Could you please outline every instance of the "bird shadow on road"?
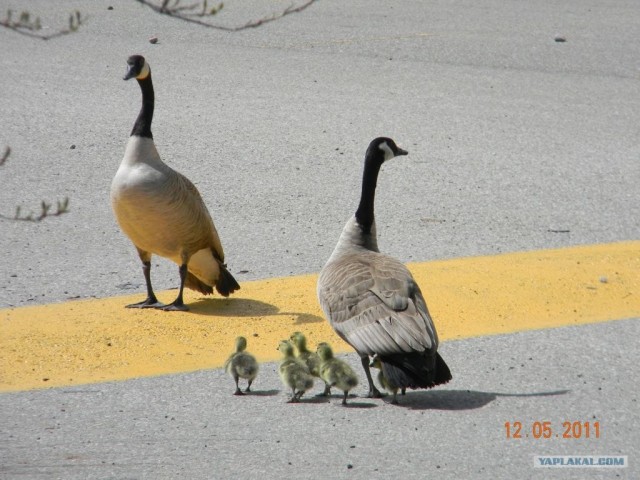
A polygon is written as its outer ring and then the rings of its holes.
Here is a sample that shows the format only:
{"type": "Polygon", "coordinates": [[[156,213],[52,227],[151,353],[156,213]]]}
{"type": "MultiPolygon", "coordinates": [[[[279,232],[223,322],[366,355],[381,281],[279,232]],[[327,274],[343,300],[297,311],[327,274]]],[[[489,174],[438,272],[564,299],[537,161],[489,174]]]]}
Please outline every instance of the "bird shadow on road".
{"type": "Polygon", "coordinates": [[[275,396],[280,394],[280,390],[275,389],[271,389],[269,390],[252,390],[252,391],[245,394],[245,396],[275,396]]]}
{"type": "Polygon", "coordinates": [[[268,316],[278,314],[279,308],[269,303],[251,299],[239,298],[202,298],[191,302],[188,305],[190,312],[201,315],[233,317],[255,317],[268,316]]]}
{"type": "Polygon", "coordinates": [[[296,324],[303,324],[321,322],[325,321],[322,317],[308,313],[294,312],[281,312],[278,307],[269,303],[253,299],[239,298],[202,298],[189,303],[188,305],[190,312],[200,315],[218,316],[225,317],[257,317],[280,316],[294,316],[296,324]]]}
{"type": "Polygon", "coordinates": [[[567,394],[570,390],[558,390],[545,392],[523,393],[510,393],[486,392],[467,390],[434,390],[428,391],[407,392],[405,396],[398,396],[399,406],[414,410],[469,410],[481,408],[495,400],[499,397],[532,397],[555,396],[567,394]]]}

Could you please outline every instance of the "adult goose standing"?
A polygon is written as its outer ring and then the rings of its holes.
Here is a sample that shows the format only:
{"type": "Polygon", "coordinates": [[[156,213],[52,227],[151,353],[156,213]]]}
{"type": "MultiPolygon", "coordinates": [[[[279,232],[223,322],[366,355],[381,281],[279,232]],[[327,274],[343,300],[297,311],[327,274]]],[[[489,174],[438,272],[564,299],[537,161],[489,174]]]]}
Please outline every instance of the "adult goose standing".
{"type": "Polygon", "coordinates": [[[379,137],[371,142],[366,152],[360,202],[354,216],[346,223],[335,249],[320,273],[317,288],[318,298],[325,315],[338,335],[356,350],[360,357],[369,385],[369,397],[381,397],[380,392],[373,383],[369,367],[369,356],[378,355],[386,378],[399,388],[428,388],[448,382],[452,378],[448,367],[437,351],[439,338],[419,287],[406,267],[399,261],[378,251],[374,211],[374,202],[378,173],[383,163],[399,155],[408,155],[406,151],[398,147],[391,138],[379,137]]]}
{"type": "Polygon", "coordinates": [[[241,287],[224,265],[224,252],[217,232],[210,215],[196,187],[184,176],[174,170],[162,161],[155,147],[151,130],[154,107],[154,92],[149,65],[143,56],[133,55],[127,59],[127,70],[123,80],[136,78],[142,93],[142,106],[131,133],[123,159],[111,184],[111,201],[115,216],[121,228],[133,243],[143,264],[143,272],[146,283],[147,297],[144,301],[126,306],[137,308],[160,308],[164,310],[188,310],[183,301],[183,290],[185,286],[206,295],[213,293],[213,287],[225,297],[241,287]],[[152,253],[167,258],[179,265],[180,285],[177,298],[170,305],[164,305],[157,300],[152,287],[150,276],[152,253]]]}

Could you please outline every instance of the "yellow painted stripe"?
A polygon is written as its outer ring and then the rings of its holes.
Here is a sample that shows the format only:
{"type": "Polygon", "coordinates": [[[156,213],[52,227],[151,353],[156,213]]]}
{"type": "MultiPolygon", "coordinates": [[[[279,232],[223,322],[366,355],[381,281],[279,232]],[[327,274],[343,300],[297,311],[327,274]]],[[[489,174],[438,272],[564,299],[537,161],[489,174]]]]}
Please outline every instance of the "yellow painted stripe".
{"type": "MultiPolygon", "coordinates": [[[[0,392],[88,383],[220,367],[232,349],[234,337],[241,335],[248,337],[249,349],[262,361],[278,359],[277,342],[297,330],[305,332],[311,344],[321,341],[331,342],[337,351],[349,351],[349,347],[338,339],[324,320],[316,299],[316,275],[243,282],[239,295],[229,299],[206,298],[190,293],[185,297],[192,311],[185,313],[124,309],[125,304],[141,300],[143,295],[120,297],[0,310],[0,392]]],[[[640,317],[640,241],[411,264],[410,268],[423,291],[442,340],[640,317]]],[[[173,301],[175,290],[159,293],[161,301],[173,301]]]]}

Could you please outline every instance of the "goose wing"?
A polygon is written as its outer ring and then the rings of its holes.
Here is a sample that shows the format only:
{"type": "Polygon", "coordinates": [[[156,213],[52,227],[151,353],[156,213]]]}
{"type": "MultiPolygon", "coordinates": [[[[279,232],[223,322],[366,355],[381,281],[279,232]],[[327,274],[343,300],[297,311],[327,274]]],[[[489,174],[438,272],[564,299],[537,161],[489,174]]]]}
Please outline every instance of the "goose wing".
{"type": "Polygon", "coordinates": [[[180,205],[180,209],[190,214],[181,216],[190,223],[183,231],[188,232],[193,238],[194,243],[206,239],[207,247],[211,248],[213,254],[220,262],[224,262],[224,251],[219,236],[209,212],[196,186],[185,176],[177,172],[175,177],[176,187],[174,191],[176,196],[174,200],[174,205],[180,205]]]}
{"type": "Polygon", "coordinates": [[[438,341],[436,330],[420,290],[409,271],[402,263],[391,257],[375,252],[346,255],[327,264],[322,270],[318,285],[318,295],[322,309],[339,336],[361,353],[370,355],[430,351],[437,349],[438,341]]]}

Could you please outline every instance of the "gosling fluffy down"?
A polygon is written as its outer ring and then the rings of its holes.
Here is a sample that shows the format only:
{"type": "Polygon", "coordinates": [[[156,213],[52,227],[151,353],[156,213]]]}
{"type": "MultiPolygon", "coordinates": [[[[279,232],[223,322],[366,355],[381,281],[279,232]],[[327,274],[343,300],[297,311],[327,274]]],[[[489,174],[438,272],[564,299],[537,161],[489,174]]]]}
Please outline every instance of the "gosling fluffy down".
{"type": "Polygon", "coordinates": [[[295,358],[293,345],[288,340],[284,340],[279,343],[278,349],[283,356],[279,369],[279,375],[285,387],[291,388],[292,395],[287,403],[294,403],[299,402],[302,396],[305,392],[313,387],[314,379],[307,367],[303,362],[295,358]]]}
{"type": "MultiPolygon", "coordinates": [[[[306,343],[306,338],[304,334],[300,332],[295,332],[290,336],[290,340],[296,348],[297,352],[297,358],[304,362],[313,376],[320,378],[320,359],[317,353],[309,350],[306,343]]],[[[317,396],[328,396],[330,393],[330,389],[329,385],[325,383],[324,391],[317,396]]]]}
{"type": "Polygon", "coordinates": [[[394,404],[398,404],[397,395],[398,391],[400,387],[396,385],[391,381],[386,378],[384,374],[384,368],[379,356],[376,355],[373,359],[370,366],[379,370],[377,378],[379,383],[382,387],[393,395],[392,399],[390,403],[394,404]]]}
{"type": "Polygon", "coordinates": [[[245,351],[247,346],[247,339],[241,336],[236,338],[235,343],[235,350],[226,361],[224,365],[225,371],[234,379],[236,387],[234,395],[244,395],[239,386],[239,379],[242,378],[249,382],[244,392],[251,392],[250,388],[258,373],[259,369],[259,364],[253,355],[245,351]]]}
{"type": "Polygon", "coordinates": [[[297,358],[305,363],[311,374],[316,377],[320,377],[319,367],[320,369],[320,359],[317,353],[312,351],[308,350],[305,335],[301,332],[295,332],[290,336],[290,340],[297,350],[297,358]]]}
{"type": "Polygon", "coordinates": [[[334,357],[331,347],[325,342],[318,344],[317,351],[321,361],[320,368],[320,376],[325,382],[329,389],[333,387],[343,391],[343,397],[342,404],[346,405],[349,391],[358,385],[358,377],[350,366],[345,362],[334,357]]]}

